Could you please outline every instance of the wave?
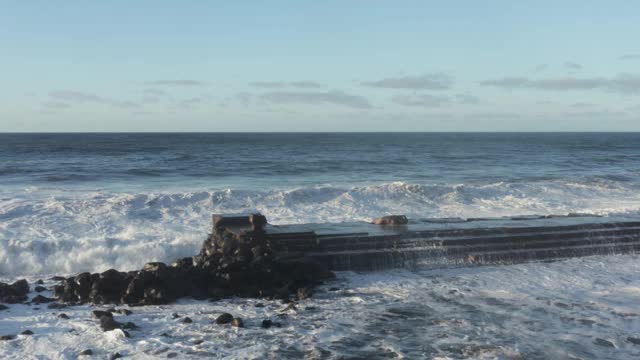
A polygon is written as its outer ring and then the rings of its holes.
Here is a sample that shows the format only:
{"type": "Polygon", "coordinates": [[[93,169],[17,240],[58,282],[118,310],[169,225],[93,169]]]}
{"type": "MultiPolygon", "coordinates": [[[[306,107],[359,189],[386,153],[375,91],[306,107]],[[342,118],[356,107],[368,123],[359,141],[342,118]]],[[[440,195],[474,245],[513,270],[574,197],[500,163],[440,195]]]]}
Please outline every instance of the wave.
{"type": "Polygon", "coordinates": [[[102,271],[109,268],[134,269],[151,260],[166,261],[196,253],[210,228],[210,214],[215,213],[244,213],[258,211],[266,215],[272,224],[354,221],[367,221],[384,214],[401,213],[413,218],[464,218],[583,213],[602,215],[627,213],[640,214],[640,189],[623,182],[599,180],[590,182],[550,181],[527,183],[500,182],[480,185],[458,184],[418,184],[402,182],[344,187],[329,185],[265,191],[233,190],[162,193],[146,192],[134,193],[107,191],[63,192],[31,187],[17,193],[0,192],[0,274],[68,274],[83,271],[102,271]]]}

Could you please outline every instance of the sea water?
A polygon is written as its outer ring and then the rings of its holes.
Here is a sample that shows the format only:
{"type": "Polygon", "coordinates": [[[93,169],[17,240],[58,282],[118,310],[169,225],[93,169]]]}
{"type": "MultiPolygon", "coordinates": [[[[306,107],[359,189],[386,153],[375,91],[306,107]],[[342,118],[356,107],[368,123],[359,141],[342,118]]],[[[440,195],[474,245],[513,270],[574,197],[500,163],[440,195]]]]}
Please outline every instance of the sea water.
{"type": "MultiPolygon", "coordinates": [[[[640,133],[559,133],[547,134],[475,133],[355,133],[181,134],[0,134],[0,278],[7,280],[74,274],[82,271],[127,270],[139,268],[147,261],[168,261],[197,253],[211,226],[211,214],[261,212],[274,224],[317,222],[364,221],[386,214],[404,214],[413,219],[452,217],[488,217],[582,213],[587,214],[640,216],[640,133]]],[[[149,357],[168,346],[186,357],[202,352],[219,357],[259,358],[265,355],[318,358],[364,357],[411,358],[630,358],[640,355],[640,347],[626,339],[640,336],[640,269],[636,255],[591,257],[558,262],[441,270],[402,269],[371,273],[341,273],[296,312],[282,318],[283,328],[270,330],[250,329],[230,333],[210,326],[208,317],[219,310],[240,313],[251,326],[282,311],[275,302],[260,310],[243,300],[227,300],[214,304],[182,301],[171,307],[189,313],[198,327],[189,329],[176,326],[160,308],[144,308],[136,321],[149,326],[137,340],[105,340],[99,331],[90,326],[87,344],[149,357]],[[184,350],[184,345],[197,336],[207,338],[203,344],[184,350]],[[171,341],[160,336],[161,330],[181,334],[171,341]],[[598,339],[610,341],[613,348],[598,339]]],[[[72,357],[78,345],[72,336],[51,330],[49,335],[27,340],[51,357],[72,357]],[[66,344],[68,353],[55,347],[58,343],[66,344]]],[[[38,315],[26,309],[0,314],[0,331],[37,323],[38,315]]],[[[2,343],[3,355],[22,358],[28,351],[2,343]]],[[[59,323],[43,322],[52,329],[83,328],[82,322],[59,323]]]]}

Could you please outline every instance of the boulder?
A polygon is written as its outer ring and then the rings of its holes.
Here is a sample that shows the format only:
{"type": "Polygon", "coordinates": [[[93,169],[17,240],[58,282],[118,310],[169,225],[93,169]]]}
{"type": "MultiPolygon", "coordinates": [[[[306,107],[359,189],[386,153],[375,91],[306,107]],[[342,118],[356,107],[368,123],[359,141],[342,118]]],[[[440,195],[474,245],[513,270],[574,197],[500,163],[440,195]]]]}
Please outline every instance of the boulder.
{"type": "Polygon", "coordinates": [[[99,319],[100,323],[100,327],[104,332],[109,331],[116,329],[122,329],[122,324],[116,321],[111,317],[107,316],[103,316],[99,319]]]}
{"type": "Polygon", "coordinates": [[[32,335],[34,334],[33,331],[27,329],[27,330],[22,331],[20,334],[23,335],[32,335]]]}
{"type": "Polygon", "coordinates": [[[224,313],[222,314],[216,318],[215,323],[218,324],[225,324],[229,323],[234,319],[232,315],[228,313],[224,313]]]}
{"type": "Polygon", "coordinates": [[[91,349],[87,349],[82,351],[78,354],[81,356],[89,356],[93,355],[93,351],[91,349]]]}
{"type": "Polygon", "coordinates": [[[244,326],[243,322],[241,318],[233,318],[231,322],[231,326],[240,328],[244,327],[244,326]]]}
{"type": "Polygon", "coordinates": [[[42,292],[48,290],[44,287],[42,286],[37,285],[39,286],[37,286],[33,289],[37,292],[42,292]]]}
{"type": "Polygon", "coordinates": [[[373,220],[372,224],[379,225],[404,225],[408,224],[408,220],[406,216],[404,215],[387,215],[389,216],[384,216],[380,218],[373,220]]]}
{"type": "Polygon", "coordinates": [[[22,279],[10,284],[4,283],[0,283],[0,302],[12,304],[17,303],[21,303],[27,301],[28,297],[29,287],[28,280],[22,279]]]}
{"type": "Polygon", "coordinates": [[[31,303],[37,304],[48,303],[54,302],[55,300],[54,298],[50,298],[43,296],[39,294],[40,295],[35,296],[31,301],[31,303]]]}

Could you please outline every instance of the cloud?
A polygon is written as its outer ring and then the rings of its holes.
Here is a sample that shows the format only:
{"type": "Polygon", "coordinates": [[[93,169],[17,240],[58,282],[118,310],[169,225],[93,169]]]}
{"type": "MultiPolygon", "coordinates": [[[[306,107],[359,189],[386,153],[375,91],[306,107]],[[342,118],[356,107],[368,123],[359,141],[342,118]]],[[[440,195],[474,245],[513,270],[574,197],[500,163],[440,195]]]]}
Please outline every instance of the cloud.
{"type": "Polygon", "coordinates": [[[87,102],[100,103],[108,103],[107,99],[92,93],[87,93],[74,91],[64,90],[57,90],[49,93],[49,96],[55,99],[65,101],[85,103],[87,102]]]}
{"type": "Polygon", "coordinates": [[[582,65],[574,62],[565,62],[564,65],[567,68],[573,70],[580,70],[584,67],[582,65]]]}
{"type": "Polygon", "coordinates": [[[97,95],[98,94],[66,90],[57,90],[49,92],[49,97],[50,97],[60,102],[69,103],[92,103],[103,104],[121,108],[137,108],[141,105],[131,101],[123,101],[97,95]]]}
{"type": "Polygon", "coordinates": [[[54,101],[55,102],[43,102],[42,105],[44,107],[52,109],[65,109],[71,107],[71,105],[67,103],[54,101]]]}
{"type": "Polygon", "coordinates": [[[144,83],[148,85],[169,86],[204,86],[205,84],[206,83],[200,81],[194,80],[187,80],[181,79],[183,80],[162,80],[148,81],[144,83]]]}
{"type": "Polygon", "coordinates": [[[320,88],[324,86],[316,82],[310,81],[294,81],[290,82],[278,81],[256,81],[249,83],[250,86],[258,88],[279,89],[290,87],[295,88],[305,89],[312,88],[320,88]]]}
{"type": "Polygon", "coordinates": [[[400,105],[409,106],[432,107],[439,107],[450,104],[477,104],[479,101],[477,97],[467,94],[459,94],[450,96],[446,95],[415,94],[414,94],[410,95],[400,95],[392,98],[392,102],[400,105]]]}
{"type": "Polygon", "coordinates": [[[375,81],[365,82],[361,82],[362,87],[363,86],[379,88],[400,89],[423,90],[445,90],[450,88],[453,84],[453,80],[451,76],[443,73],[435,73],[421,76],[407,76],[403,77],[387,78],[375,81]]]}
{"type": "Polygon", "coordinates": [[[145,89],[143,92],[144,94],[156,96],[163,96],[168,94],[165,91],[157,89],[145,89]]]}
{"type": "Polygon", "coordinates": [[[276,91],[272,92],[268,92],[261,95],[261,98],[270,102],[282,104],[334,104],[354,108],[367,109],[372,107],[368,100],[361,96],[348,94],[341,91],[313,92],[298,91],[276,91]]]}
{"type": "Polygon", "coordinates": [[[450,98],[447,96],[440,96],[425,94],[419,95],[416,94],[412,95],[401,95],[393,97],[392,100],[395,103],[406,106],[434,107],[439,107],[450,102],[450,98]]]}
{"type": "Polygon", "coordinates": [[[587,90],[604,90],[630,94],[635,93],[640,91],[640,75],[626,73],[622,73],[615,77],[609,78],[604,77],[584,78],[569,77],[538,79],[531,79],[523,77],[507,77],[482,81],[479,84],[509,89],[530,89],[554,91],[587,90]]]}
{"type": "Polygon", "coordinates": [[[623,55],[618,58],[620,60],[640,60],[640,54],[625,54],[627,55],[623,55]]]}

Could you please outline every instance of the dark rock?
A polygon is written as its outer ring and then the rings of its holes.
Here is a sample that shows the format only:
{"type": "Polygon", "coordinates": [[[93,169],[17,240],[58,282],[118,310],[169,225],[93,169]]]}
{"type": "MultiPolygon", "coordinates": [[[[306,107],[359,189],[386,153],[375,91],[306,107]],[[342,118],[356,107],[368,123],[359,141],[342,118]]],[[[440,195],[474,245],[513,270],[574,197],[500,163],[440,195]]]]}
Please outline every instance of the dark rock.
{"type": "Polygon", "coordinates": [[[629,336],[626,340],[631,343],[635,345],[640,345],[640,337],[634,337],[629,336]]]}
{"type": "Polygon", "coordinates": [[[191,323],[193,322],[191,318],[187,317],[185,317],[181,322],[186,324],[191,323]]]}
{"type": "Polygon", "coordinates": [[[171,264],[171,267],[176,268],[183,270],[191,269],[192,268],[194,264],[193,259],[192,257],[184,257],[186,258],[182,258],[175,261],[171,264]]]}
{"type": "Polygon", "coordinates": [[[119,314],[128,316],[129,315],[133,312],[127,309],[118,309],[114,311],[119,314]]]}
{"type": "Polygon", "coordinates": [[[232,326],[240,328],[244,327],[244,326],[243,322],[241,318],[233,318],[231,322],[231,326],[232,326]]]}
{"type": "Polygon", "coordinates": [[[264,328],[270,328],[273,324],[273,323],[270,319],[266,319],[262,321],[261,327],[264,328]]]}
{"type": "Polygon", "coordinates": [[[35,283],[39,285],[45,284],[43,283],[45,282],[41,279],[40,279],[35,282],[35,283]]]}
{"type": "Polygon", "coordinates": [[[110,360],[114,360],[120,358],[122,358],[122,355],[118,352],[117,352],[113,354],[109,357],[110,360]]]}
{"type": "Polygon", "coordinates": [[[104,332],[109,331],[116,329],[120,329],[122,328],[122,324],[116,321],[111,317],[107,316],[103,316],[99,319],[100,321],[100,326],[101,328],[104,332]]]}
{"type": "Polygon", "coordinates": [[[336,287],[332,287],[328,290],[334,292],[336,291],[339,291],[340,289],[336,287]]]}
{"type": "Polygon", "coordinates": [[[216,318],[215,323],[218,324],[225,324],[229,323],[234,319],[232,315],[228,313],[224,313],[222,314],[216,318]]]}
{"type": "Polygon", "coordinates": [[[0,341],[4,341],[11,340],[15,339],[17,337],[14,335],[4,335],[0,336],[0,341]]]}
{"type": "Polygon", "coordinates": [[[42,292],[48,290],[45,287],[41,286],[37,286],[33,289],[37,292],[42,292]]]}
{"type": "Polygon", "coordinates": [[[88,300],[92,287],[93,279],[91,273],[85,272],[80,274],[75,277],[75,282],[77,286],[75,290],[77,298],[83,302],[88,300]]]}
{"type": "Polygon", "coordinates": [[[390,215],[388,216],[384,216],[380,218],[374,220],[372,223],[378,225],[404,225],[408,224],[408,220],[406,216],[404,215],[390,215]]]}
{"type": "Polygon", "coordinates": [[[142,270],[143,271],[152,274],[158,278],[164,278],[167,274],[168,272],[166,264],[165,264],[161,262],[152,262],[145,264],[142,270]]]}
{"type": "Polygon", "coordinates": [[[310,298],[312,295],[312,288],[308,286],[300,288],[297,289],[297,296],[298,300],[302,300],[310,298]]]}
{"type": "Polygon", "coordinates": [[[59,309],[67,307],[67,305],[66,304],[58,303],[51,303],[46,307],[49,309],[59,309]]]}
{"type": "Polygon", "coordinates": [[[63,313],[62,313],[58,315],[58,318],[63,319],[69,319],[69,316],[67,314],[63,313]]]}
{"type": "Polygon", "coordinates": [[[33,310],[40,310],[40,308],[38,307],[33,307],[33,310]]]}
{"type": "Polygon", "coordinates": [[[53,276],[51,279],[51,280],[56,281],[61,281],[66,280],[66,278],[62,276],[53,276]]]}
{"type": "Polygon", "coordinates": [[[615,344],[612,342],[608,340],[600,338],[596,338],[593,343],[600,346],[615,348],[615,344]]]}
{"type": "Polygon", "coordinates": [[[46,303],[50,303],[55,301],[55,299],[46,297],[41,295],[36,295],[31,301],[31,303],[38,304],[46,303]]]}
{"type": "Polygon", "coordinates": [[[94,319],[98,320],[104,316],[113,318],[113,316],[111,312],[99,310],[94,310],[91,312],[91,316],[93,320],[94,319]]]}
{"type": "Polygon", "coordinates": [[[28,329],[23,331],[19,334],[24,335],[31,335],[35,334],[30,330],[29,331],[28,329]]]}
{"type": "Polygon", "coordinates": [[[193,343],[194,345],[198,345],[204,343],[204,340],[202,339],[196,339],[198,340],[194,340],[193,343]]]}
{"type": "Polygon", "coordinates": [[[9,307],[3,304],[0,304],[0,311],[9,309],[9,307]]]}
{"type": "Polygon", "coordinates": [[[181,316],[177,313],[172,313],[172,318],[175,319],[180,317],[181,316]]]}
{"type": "Polygon", "coordinates": [[[174,358],[178,356],[178,353],[174,352],[171,352],[167,354],[167,358],[174,358]]]}
{"type": "Polygon", "coordinates": [[[25,302],[28,298],[29,286],[28,282],[24,278],[11,284],[4,283],[0,283],[0,302],[12,304],[25,302]]]}
{"type": "Polygon", "coordinates": [[[122,324],[122,329],[127,329],[134,330],[139,328],[135,323],[131,322],[124,322],[126,323],[122,324]]]}
{"type": "Polygon", "coordinates": [[[93,351],[90,349],[86,349],[79,353],[79,355],[82,355],[89,356],[93,355],[93,351]]]}
{"type": "Polygon", "coordinates": [[[264,304],[262,303],[256,303],[255,306],[257,308],[263,308],[264,306],[264,304]]]}

